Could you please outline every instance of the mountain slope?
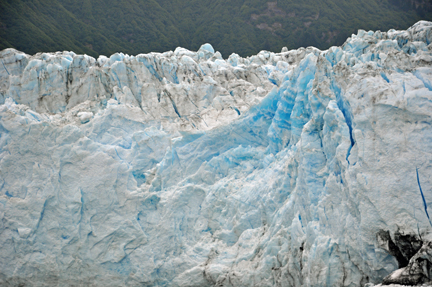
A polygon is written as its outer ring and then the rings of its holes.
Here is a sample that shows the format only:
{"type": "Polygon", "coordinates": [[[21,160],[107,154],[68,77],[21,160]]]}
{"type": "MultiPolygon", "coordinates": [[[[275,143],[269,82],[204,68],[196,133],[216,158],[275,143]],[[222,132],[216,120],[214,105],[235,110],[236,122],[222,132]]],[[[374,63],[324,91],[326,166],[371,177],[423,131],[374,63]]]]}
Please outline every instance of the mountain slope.
{"type": "Polygon", "coordinates": [[[42,51],[72,50],[78,53],[86,53],[93,56],[100,54],[108,55],[119,51],[130,54],[135,54],[147,52],[172,50],[179,46],[194,50],[198,49],[202,43],[209,42],[226,57],[235,52],[243,56],[254,54],[263,49],[279,52],[284,45],[291,49],[310,45],[323,49],[340,44],[350,35],[359,29],[386,30],[390,28],[405,29],[420,19],[432,20],[431,2],[426,0],[416,1],[388,0],[329,0],[319,1],[307,0],[299,2],[290,0],[270,2],[263,0],[216,0],[190,0],[186,1],[172,0],[98,0],[94,1],[56,0],[40,1],[6,0],[0,2],[0,49],[12,47],[31,54],[42,51]]]}

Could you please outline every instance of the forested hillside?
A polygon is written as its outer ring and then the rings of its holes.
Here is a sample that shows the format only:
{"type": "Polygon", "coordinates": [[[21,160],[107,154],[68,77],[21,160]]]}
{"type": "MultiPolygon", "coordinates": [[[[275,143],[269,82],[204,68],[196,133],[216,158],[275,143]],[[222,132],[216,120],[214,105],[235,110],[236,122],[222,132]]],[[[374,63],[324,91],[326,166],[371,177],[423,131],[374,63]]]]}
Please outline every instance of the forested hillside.
{"type": "Polygon", "coordinates": [[[279,51],[284,45],[290,49],[305,46],[315,46],[322,49],[335,45],[341,45],[346,38],[359,29],[372,30],[405,29],[419,20],[432,20],[432,0],[305,0],[301,1],[285,0],[270,2],[266,0],[74,0],[1,0],[0,5],[0,49],[11,47],[32,54],[41,51],[71,50],[77,53],[85,53],[93,56],[108,55],[119,51],[130,54],[172,50],[179,46],[194,50],[198,49],[201,44],[209,42],[226,57],[235,52],[243,56],[254,54],[261,50],[279,51]]]}

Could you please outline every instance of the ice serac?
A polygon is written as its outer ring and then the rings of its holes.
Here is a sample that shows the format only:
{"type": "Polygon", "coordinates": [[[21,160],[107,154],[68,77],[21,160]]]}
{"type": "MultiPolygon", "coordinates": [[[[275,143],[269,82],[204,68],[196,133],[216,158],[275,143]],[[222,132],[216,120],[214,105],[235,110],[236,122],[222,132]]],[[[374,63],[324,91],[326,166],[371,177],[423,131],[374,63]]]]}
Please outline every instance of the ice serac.
{"type": "Polygon", "coordinates": [[[226,60],[207,43],[196,52],[181,48],[168,52],[128,56],[120,53],[96,59],[70,52],[42,53],[31,56],[9,48],[0,53],[0,286],[54,286],[77,285],[108,286],[358,286],[378,284],[421,284],[432,280],[432,223],[432,22],[421,21],[405,31],[360,31],[348,38],[343,46],[321,51],[312,47],[278,53],[263,51],[252,57],[242,58],[234,53],[226,60]]]}

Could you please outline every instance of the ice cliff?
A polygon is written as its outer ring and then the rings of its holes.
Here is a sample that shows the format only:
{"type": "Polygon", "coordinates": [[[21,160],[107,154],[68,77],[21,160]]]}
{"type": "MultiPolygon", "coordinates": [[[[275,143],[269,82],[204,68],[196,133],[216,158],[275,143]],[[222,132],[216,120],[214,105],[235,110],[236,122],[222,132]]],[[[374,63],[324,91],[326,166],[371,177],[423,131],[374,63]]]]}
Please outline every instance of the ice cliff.
{"type": "Polygon", "coordinates": [[[343,46],[321,51],[312,47],[278,53],[264,52],[244,59],[234,54],[226,60],[207,43],[196,52],[180,48],[173,51],[130,56],[120,53],[96,59],[71,52],[41,53],[31,56],[12,49],[2,50],[0,56],[0,286],[249,286],[361,286],[382,283],[422,284],[432,279],[432,22],[421,21],[405,31],[360,31],[348,39],[343,46]]]}

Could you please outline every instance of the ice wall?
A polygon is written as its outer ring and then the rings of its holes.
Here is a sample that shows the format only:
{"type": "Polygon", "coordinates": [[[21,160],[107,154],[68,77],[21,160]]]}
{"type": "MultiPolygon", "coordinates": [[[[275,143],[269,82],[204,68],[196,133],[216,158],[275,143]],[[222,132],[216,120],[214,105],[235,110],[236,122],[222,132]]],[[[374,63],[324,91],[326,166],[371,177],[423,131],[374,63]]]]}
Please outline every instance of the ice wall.
{"type": "Polygon", "coordinates": [[[348,39],[342,47],[333,47],[326,51],[310,48],[274,53],[263,51],[253,57],[241,58],[233,53],[226,61],[206,43],[197,53],[180,48],[172,52],[132,56],[117,54],[97,59],[68,52],[44,53],[31,56],[9,49],[0,52],[0,244],[0,285],[56,286],[62,285],[125,286],[359,286],[378,282],[398,268],[410,268],[416,258],[426,258],[432,235],[432,22],[421,21],[406,31],[370,32],[362,31],[348,39]]]}

